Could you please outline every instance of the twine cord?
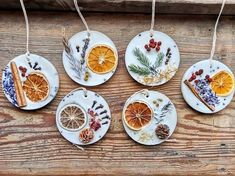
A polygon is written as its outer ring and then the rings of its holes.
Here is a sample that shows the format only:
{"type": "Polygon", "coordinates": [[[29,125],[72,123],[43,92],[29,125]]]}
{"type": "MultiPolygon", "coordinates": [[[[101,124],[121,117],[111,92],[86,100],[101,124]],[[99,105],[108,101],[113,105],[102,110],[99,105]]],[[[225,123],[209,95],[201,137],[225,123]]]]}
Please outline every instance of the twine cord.
{"type": "Polygon", "coordinates": [[[26,42],[26,55],[28,56],[30,54],[29,49],[29,25],[27,13],[25,8],[23,0],[20,0],[21,5],[23,12],[25,20],[26,28],[26,33],[27,37],[26,42]]]}
{"type": "Polygon", "coordinates": [[[154,31],[155,17],[155,12],[156,0],[153,0],[152,3],[152,15],[151,24],[150,31],[150,35],[153,36],[154,31]]]}
{"type": "Polygon", "coordinates": [[[89,37],[90,35],[90,30],[86,21],[84,17],[81,12],[77,2],[77,0],[74,0],[74,4],[77,11],[83,23],[86,28],[88,35],[89,37]]]}
{"type": "Polygon", "coordinates": [[[210,65],[211,63],[215,53],[216,42],[217,38],[217,29],[220,17],[221,17],[223,11],[226,1],[227,0],[223,0],[221,8],[215,24],[213,38],[211,52],[209,60],[210,60],[210,65]]]}

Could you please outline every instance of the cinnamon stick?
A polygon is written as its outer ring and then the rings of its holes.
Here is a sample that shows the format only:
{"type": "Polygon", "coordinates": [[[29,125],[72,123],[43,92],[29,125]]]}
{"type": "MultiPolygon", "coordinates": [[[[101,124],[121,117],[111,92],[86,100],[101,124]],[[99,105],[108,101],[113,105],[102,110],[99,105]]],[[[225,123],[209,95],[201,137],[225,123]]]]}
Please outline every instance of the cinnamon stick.
{"type": "Polygon", "coordinates": [[[199,94],[198,92],[188,80],[185,80],[184,82],[196,97],[205,105],[212,111],[216,111],[215,110],[214,106],[209,105],[199,94]]]}
{"type": "Polygon", "coordinates": [[[14,85],[16,96],[17,102],[19,107],[23,107],[27,105],[26,99],[25,98],[25,94],[24,94],[22,85],[19,74],[17,67],[15,62],[11,62],[10,65],[13,78],[14,85]]]}

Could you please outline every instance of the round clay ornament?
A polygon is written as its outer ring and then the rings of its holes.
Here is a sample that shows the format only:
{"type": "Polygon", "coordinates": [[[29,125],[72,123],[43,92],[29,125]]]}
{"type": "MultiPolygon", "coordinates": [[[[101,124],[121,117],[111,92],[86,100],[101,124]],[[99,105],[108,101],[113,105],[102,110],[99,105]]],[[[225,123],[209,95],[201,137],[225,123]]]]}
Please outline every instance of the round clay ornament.
{"type": "Polygon", "coordinates": [[[122,114],[122,119],[124,128],[128,135],[135,141],[141,144],[146,145],[156,145],[161,143],[167,140],[173,133],[176,127],[177,121],[177,113],[174,105],[167,96],[156,91],[144,90],[135,93],[130,97],[129,97],[124,106],[122,114]]]}
{"type": "Polygon", "coordinates": [[[202,113],[207,113],[209,114],[218,112],[222,110],[231,102],[234,95],[234,76],[231,70],[227,66],[220,62],[215,60],[203,60],[191,66],[185,73],[182,80],[181,85],[181,90],[184,98],[187,103],[194,109],[202,113]]]}
{"type": "Polygon", "coordinates": [[[90,31],[88,36],[88,31],[83,31],[78,33],[71,37],[68,41],[64,40],[64,44],[65,48],[63,52],[63,64],[66,72],[72,80],[81,85],[88,86],[94,86],[102,84],[111,78],[113,74],[114,74],[118,64],[118,55],[117,50],[114,44],[111,39],[102,33],[95,31],[90,31]]]}
{"type": "Polygon", "coordinates": [[[25,110],[33,110],[38,109],[43,107],[52,101],[55,97],[58,91],[59,87],[59,78],[58,73],[54,66],[46,59],[41,56],[33,54],[27,54],[29,55],[24,54],[16,57],[7,64],[3,71],[2,78],[2,85],[4,93],[8,100],[15,106],[25,110]]]}
{"type": "Polygon", "coordinates": [[[100,95],[92,91],[87,90],[83,88],[79,89],[75,89],[64,97],[60,103],[57,109],[56,116],[56,124],[59,131],[64,138],[73,144],[80,145],[87,145],[92,144],[100,140],[107,132],[110,126],[111,118],[111,114],[110,109],[105,99],[100,95]]]}
{"type": "Polygon", "coordinates": [[[153,31],[151,36],[150,31],[146,31],[139,34],[133,38],[127,47],[125,57],[125,63],[128,71],[132,78],[138,82],[144,85],[150,86],[154,86],[161,85],[169,81],[175,74],[179,66],[180,62],[180,56],[178,48],[174,40],[166,34],[158,31],[153,31]]]}

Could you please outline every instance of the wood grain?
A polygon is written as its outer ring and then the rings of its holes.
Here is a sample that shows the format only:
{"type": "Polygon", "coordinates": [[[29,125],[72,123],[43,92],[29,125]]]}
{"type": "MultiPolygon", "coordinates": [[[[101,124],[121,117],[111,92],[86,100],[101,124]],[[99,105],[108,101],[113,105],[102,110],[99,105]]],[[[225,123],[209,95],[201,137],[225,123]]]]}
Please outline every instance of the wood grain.
{"type": "MultiPolygon", "coordinates": [[[[222,0],[156,0],[156,13],[177,14],[218,14],[221,6],[222,0]]],[[[150,13],[151,11],[152,0],[78,0],[79,5],[83,11],[104,12],[129,12],[150,13]]],[[[53,10],[60,11],[75,10],[73,0],[24,0],[26,8],[32,10],[53,10]]],[[[0,9],[6,10],[6,9],[10,10],[15,9],[21,9],[20,5],[19,0],[2,0],[0,4],[0,9]]],[[[235,0],[226,0],[226,6],[223,12],[225,14],[235,15],[235,0]]]]}
{"type": "MultiPolygon", "coordinates": [[[[181,52],[181,63],[180,68],[175,77],[167,84],[157,87],[150,87],[150,89],[159,91],[167,95],[176,106],[178,115],[178,122],[176,130],[172,137],[176,141],[166,142],[158,146],[149,147],[137,144],[130,139],[124,131],[121,120],[121,112],[126,99],[135,92],[146,87],[138,84],[129,76],[124,64],[124,55],[127,44],[134,36],[150,27],[150,16],[138,14],[111,14],[93,13],[85,14],[90,28],[106,33],[114,42],[118,48],[120,60],[116,74],[106,83],[100,86],[88,89],[95,91],[104,96],[110,105],[112,113],[112,120],[111,127],[103,140],[94,145],[85,148],[85,152],[80,151],[65,140],[59,133],[55,125],[55,111],[62,98],[73,89],[79,87],[66,74],[63,68],[61,56],[62,50],[62,28],[66,28],[66,32],[69,37],[85,28],[75,13],[66,12],[62,13],[54,12],[29,12],[30,26],[30,51],[48,58],[58,69],[61,82],[59,92],[54,101],[44,108],[36,111],[21,111],[11,105],[1,91],[0,99],[0,175],[106,175],[235,175],[235,100],[225,110],[213,115],[204,115],[196,112],[189,107],[183,99],[180,90],[180,82],[183,74],[189,66],[205,58],[209,57],[212,39],[211,38],[216,16],[199,16],[161,15],[156,18],[156,29],[165,32],[175,39],[181,52]]],[[[2,12],[0,14],[0,59],[2,69],[12,58],[25,52],[25,26],[23,17],[21,12],[2,12]]],[[[233,71],[235,70],[235,17],[222,17],[218,31],[218,39],[216,51],[216,56],[221,57],[221,61],[230,66],[233,71]]]]}

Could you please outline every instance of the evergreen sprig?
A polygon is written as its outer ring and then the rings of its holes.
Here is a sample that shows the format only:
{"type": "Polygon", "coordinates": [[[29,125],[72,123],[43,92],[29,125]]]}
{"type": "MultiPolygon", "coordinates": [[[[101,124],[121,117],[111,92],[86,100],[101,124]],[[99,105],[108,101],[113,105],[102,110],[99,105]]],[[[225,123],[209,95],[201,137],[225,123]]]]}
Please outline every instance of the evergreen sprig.
{"type": "Polygon", "coordinates": [[[130,70],[131,71],[137,74],[144,76],[146,76],[150,74],[152,74],[154,75],[159,73],[155,70],[162,65],[164,58],[165,55],[162,52],[157,55],[156,61],[152,65],[149,59],[139,48],[135,48],[133,52],[133,53],[137,58],[137,59],[143,66],[143,67],[136,65],[132,64],[129,66],[128,66],[130,70]]]}
{"type": "Polygon", "coordinates": [[[136,56],[138,61],[143,65],[148,68],[152,65],[151,64],[149,60],[144,54],[145,53],[141,52],[139,48],[135,48],[133,52],[135,56],[136,56]]]}
{"type": "Polygon", "coordinates": [[[140,75],[145,76],[149,75],[151,73],[149,69],[150,68],[142,67],[141,67],[137,65],[132,64],[128,66],[130,70],[131,71],[135,73],[140,75]]]}
{"type": "Polygon", "coordinates": [[[160,53],[159,53],[157,58],[154,64],[154,67],[155,69],[161,66],[164,58],[164,54],[162,52],[160,53]]]}

